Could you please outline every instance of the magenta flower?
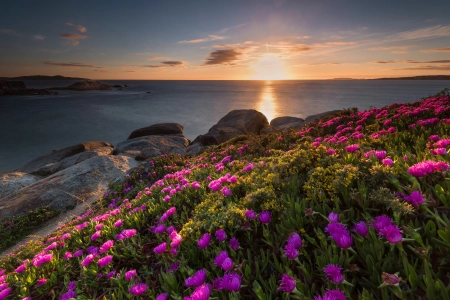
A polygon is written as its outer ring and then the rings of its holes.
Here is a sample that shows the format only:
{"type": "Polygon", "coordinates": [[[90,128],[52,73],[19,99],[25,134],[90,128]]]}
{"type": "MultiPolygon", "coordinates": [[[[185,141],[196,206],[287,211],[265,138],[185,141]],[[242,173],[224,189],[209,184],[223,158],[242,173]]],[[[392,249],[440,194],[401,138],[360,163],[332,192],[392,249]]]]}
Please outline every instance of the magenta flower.
{"type": "Polygon", "coordinates": [[[381,232],[379,231],[389,225],[393,225],[392,221],[389,217],[385,215],[383,215],[375,217],[372,223],[373,228],[379,233],[381,232]]]}
{"type": "Polygon", "coordinates": [[[336,154],[336,151],[334,149],[330,148],[328,150],[327,148],[327,153],[328,155],[332,155],[336,154]]]}
{"type": "Polygon", "coordinates": [[[220,230],[217,230],[215,234],[216,238],[220,241],[224,241],[227,237],[227,236],[224,230],[222,229],[218,229],[220,230]]]}
{"type": "Polygon", "coordinates": [[[331,281],[336,284],[340,284],[344,281],[344,277],[341,272],[342,268],[341,268],[337,265],[329,264],[327,267],[323,268],[323,270],[330,281],[331,281]]]}
{"type": "Polygon", "coordinates": [[[161,293],[163,294],[159,294],[155,299],[156,300],[167,300],[168,298],[168,293],[161,293]]]}
{"type": "Polygon", "coordinates": [[[108,250],[114,246],[114,242],[113,240],[109,240],[107,241],[101,246],[100,247],[99,253],[100,251],[100,253],[104,253],[108,251],[108,250]]]}
{"type": "Polygon", "coordinates": [[[346,300],[346,297],[343,291],[339,290],[327,290],[323,297],[321,296],[317,296],[313,299],[316,300],[346,300]]]}
{"type": "Polygon", "coordinates": [[[200,248],[204,249],[205,248],[209,245],[211,238],[210,234],[209,233],[205,233],[198,241],[197,244],[200,248]]]}
{"type": "Polygon", "coordinates": [[[72,252],[66,252],[64,255],[64,259],[67,260],[73,257],[73,256],[72,252]]]}
{"type": "Polygon", "coordinates": [[[216,256],[214,260],[214,264],[217,266],[221,266],[224,261],[228,256],[227,252],[226,251],[222,251],[219,253],[220,254],[216,256]]]}
{"type": "Polygon", "coordinates": [[[405,197],[404,199],[409,203],[415,207],[417,207],[421,205],[425,202],[425,199],[423,195],[419,191],[415,190],[410,195],[405,197]]]}
{"type": "Polygon", "coordinates": [[[127,230],[123,230],[120,234],[116,236],[118,238],[116,239],[122,240],[126,238],[130,238],[136,235],[137,232],[136,229],[125,229],[127,230]]]}
{"type": "Polygon", "coordinates": [[[237,182],[237,179],[235,175],[231,176],[228,180],[228,182],[233,184],[237,182]]]}
{"type": "Polygon", "coordinates": [[[74,298],[78,297],[77,296],[76,292],[72,290],[69,291],[65,293],[61,296],[61,300],[68,300],[74,298]]]}
{"type": "Polygon", "coordinates": [[[26,270],[27,267],[26,264],[23,264],[21,265],[14,270],[14,272],[19,273],[24,272],[22,271],[26,270]]]}
{"type": "Polygon", "coordinates": [[[6,299],[11,292],[12,290],[11,288],[7,287],[7,288],[1,291],[0,292],[0,299],[6,299]]]}
{"type": "Polygon", "coordinates": [[[205,284],[198,286],[190,296],[190,297],[187,298],[190,300],[205,300],[209,299],[212,288],[210,284],[205,284]]]}
{"type": "Polygon", "coordinates": [[[402,240],[402,236],[399,227],[394,225],[387,225],[387,226],[383,228],[380,230],[380,234],[384,236],[390,244],[396,244],[401,242],[402,240]]]}
{"type": "Polygon", "coordinates": [[[194,182],[191,184],[192,188],[197,189],[199,189],[201,187],[199,183],[195,181],[196,182],[194,182]]]}
{"type": "Polygon", "coordinates": [[[118,227],[122,226],[123,222],[120,218],[119,220],[114,223],[114,227],[118,228],[118,227]]]}
{"type": "Polygon", "coordinates": [[[185,286],[188,287],[197,287],[201,285],[205,282],[207,273],[206,269],[202,269],[198,271],[193,275],[185,280],[185,286]]]}
{"type": "Polygon", "coordinates": [[[291,293],[295,289],[296,285],[296,283],[295,279],[291,277],[286,274],[282,274],[282,277],[280,281],[280,285],[279,285],[278,289],[287,293],[291,293]]]}
{"type": "Polygon", "coordinates": [[[95,255],[99,253],[98,252],[99,248],[94,246],[91,246],[87,248],[86,251],[89,254],[95,255]]]}
{"type": "Polygon", "coordinates": [[[256,213],[252,210],[246,210],[245,215],[248,219],[255,219],[256,217],[256,213]]]}
{"type": "Polygon", "coordinates": [[[238,292],[240,288],[241,284],[241,278],[238,274],[234,273],[226,273],[221,280],[220,285],[222,290],[223,289],[232,292],[238,292]]]}
{"type": "Polygon", "coordinates": [[[134,268],[133,270],[127,271],[125,274],[125,278],[128,282],[129,281],[137,275],[136,271],[134,268]]]}
{"type": "Polygon", "coordinates": [[[250,163],[246,165],[247,166],[243,168],[242,171],[247,172],[248,172],[252,171],[254,166],[253,163],[250,163]]]}
{"type": "Polygon", "coordinates": [[[230,271],[233,266],[233,260],[232,262],[231,258],[227,257],[222,263],[221,266],[224,271],[230,271]]]}
{"type": "Polygon", "coordinates": [[[231,195],[232,193],[232,191],[227,187],[223,187],[221,191],[224,196],[227,197],[231,195]]]}
{"type": "Polygon", "coordinates": [[[164,242],[159,245],[155,247],[153,251],[157,254],[162,254],[165,250],[166,252],[166,242],[164,242]]]}
{"type": "Polygon", "coordinates": [[[73,257],[81,257],[83,254],[83,250],[79,250],[73,253],[73,257]]]}
{"type": "Polygon", "coordinates": [[[260,222],[264,224],[266,224],[270,222],[271,220],[271,213],[268,211],[264,211],[260,213],[258,219],[259,217],[260,222]]]}
{"type": "Polygon", "coordinates": [[[353,145],[346,146],[345,149],[348,153],[352,153],[356,152],[360,148],[358,144],[351,144],[353,145]]]}
{"type": "Polygon", "coordinates": [[[391,166],[394,165],[394,161],[390,158],[386,158],[382,160],[382,164],[387,166],[391,166]]]}
{"type": "Polygon", "coordinates": [[[162,199],[166,202],[169,202],[171,198],[169,195],[167,195],[162,199]]]}
{"type": "Polygon", "coordinates": [[[171,243],[171,247],[176,248],[180,245],[182,240],[182,236],[175,231],[171,232],[173,233],[175,232],[176,234],[172,237],[172,234],[171,235],[172,242],[171,243]]]}
{"type": "Polygon", "coordinates": [[[376,158],[379,160],[384,160],[382,159],[386,158],[386,151],[380,150],[376,150],[378,151],[375,151],[376,158]]]}
{"type": "Polygon", "coordinates": [[[135,296],[139,296],[143,294],[147,291],[147,285],[144,283],[138,283],[140,284],[136,284],[129,289],[128,291],[135,296]]]}
{"type": "Polygon", "coordinates": [[[331,223],[335,223],[339,222],[339,215],[332,212],[328,215],[328,221],[331,223]]]}
{"type": "Polygon", "coordinates": [[[95,230],[97,230],[97,231],[102,229],[103,225],[103,224],[100,223],[95,226],[95,230]]]}
{"type": "Polygon", "coordinates": [[[354,225],[354,229],[356,233],[363,237],[366,237],[368,234],[369,233],[366,222],[362,221],[360,221],[354,225]]]}
{"type": "Polygon", "coordinates": [[[383,284],[388,285],[398,286],[401,279],[396,275],[395,274],[391,274],[383,272],[381,278],[382,276],[383,284]]]}
{"type": "Polygon", "coordinates": [[[283,250],[286,257],[287,258],[291,260],[293,260],[298,257],[299,253],[299,252],[293,245],[289,244],[287,244],[283,250]]]}
{"type": "MultiPolygon", "coordinates": [[[[39,287],[43,285],[47,282],[47,279],[45,278],[40,278],[42,279],[38,279],[36,285],[36,287],[39,287]]],[[[0,289],[1,291],[1,287],[0,289]]]]}
{"type": "Polygon", "coordinates": [[[90,254],[89,253],[81,263],[82,266],[85,267],[89,265],[94,259],[94,255],[90,254]]]}
{"type": "Polygon", "coordinates": [[[231,238],[229,242],[231,249],[236,251],[239,247],[239,240],[238,242],[237,238],[233,237],[234,238],[231,238]]]}
{"type": "Polygon", "coordinates": [[[300,249],[298,248],[302,247],[302,240],[298,233],[294,232],[289,237],[287,241],[287,244],[292,246],[296,249],[300,249]]]}
{"type": "Polygon", "coordinates": [[[161,234],[165,231],[165,225],[163,224],[158,225],[155,229],[154,227],[153,231],[154,233],[161,234]]]}
{"type": "Polygon", "coordinates": [[[214,180],[210,182],[208,186],[211,190],[211,191],[215,192],[219,190],[221,186],[220,180],[214,180]]]}
{"type": "Polygon", "coordinates": [[[82,223],[74,227],[76,231],[77,230],[81,230],[87,227],[87,222],[83,222],[85,223],[82,223]]]}
{"type": "Polygon", "coordinates": [[[102,268],[109,264],[112,260],[113,256],[112,255],[108,255],[98,260],[98,265],[102,268]]]}
{"type": "Polygon", "coordinates": [[[57,242],[54,242],[45,248],[43,250],[49,251],[55,249],[57,246],[57,242]]]}
{"type": "Polygon", "coordinates": [[[37,267],[42,266],[40,265],[44,265],[43,264],[51,261],[53,257],[53,254],[46,254],[40,253],[35,256],[33,260],[33,265],[37,267]]]}
{"type": "Polygon", "coordinates": [[[106,278],[110,279],[110,277],[111,279],[114,275],[115,277],[116,271],[114,270],[110,272],[106,275],[106,278]]]}
{"type": "Polygon", "coordinates": [[[91,240],[94,241],[100,237],[101,235],[101,231],[97,231],[91,236],[91,240]]]}

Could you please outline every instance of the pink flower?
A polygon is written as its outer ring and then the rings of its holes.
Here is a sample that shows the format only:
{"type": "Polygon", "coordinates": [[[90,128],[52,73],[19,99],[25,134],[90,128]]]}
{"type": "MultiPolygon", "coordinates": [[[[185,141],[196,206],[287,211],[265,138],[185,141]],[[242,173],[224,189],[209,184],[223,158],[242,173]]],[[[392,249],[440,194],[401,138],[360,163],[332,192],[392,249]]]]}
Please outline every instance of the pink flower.
{"type": "Polygon", "coordinates": [[[37,267],[38,267],[46,263],[51,261],[53,257],[53,254],[38,254],[34,257],[33,261],[33,265],[37,267]]]}
{"type": "Polygon", "coordinates": [[[227,237],[227,236],[224,230],[222,229],[218,229],[220,230],[217,230],[215,234],[216,238],[220,241],[224,241],[227,237]]]}
{"type": "Polygon", "coordinates": [[[214,180],[210,182],[208,186],[211,190],[211,191],[215,192],[219,190],[221,186],[220,180],[214,180]]]}
{"type": "Polygon", "coordinates": [[[54,242],[45,248],[44,249],[44,250],[49,251],[55,249],[57,246],[57,242],[54,242]]]}
{"type": "Polygon", "coordinates": [[[299,253],[299,251],[293,246],[294,245],[288,244],[285,246],[284,253],[287,259],[293,260],[298,257],[299,253]]]}
{"type": "Polygon", "coordinates": [[[198,286],[192,294],[186,299],[193,300],[205,300],[209,299],[212,288],[210,284],[204,284],[199,286],[198,286]]]}
{"type": "Polygon", "coordinates": [[[302,242],[301,237],[297,234],[299,233],[293,232],[289,237],[287,241],[287,244],[290,245],[296,249],[300,249],[298,248],[302,247],[302,242]]]}
{"type": "Polygon", "coordinates": [[[101,231],[97,231],[91,236],[91,240],[94,241],[100,237],[101,235],[101,231]]]}
{"type": "Polygon", "coordinates": [[[222,290],[223,289],[232,292],[238,292],[240,288],[241,284],[241,278],[238,274],[234,273],[226,273],[221,280],[220,285],[222,290]]]}
{"type": "Polygon", "coordinates": [[[154,233],[161,234],[165,231],[165,225],[163,224],[158,225],[155,229],[154,227],[153,231],[154,233]]]}
{"type": "Polygon", "coordinates": [[[133,270],[127,271],[125,274],[125,278],[128,282],[129,281],[137,275],[136,271],[134,268],[133,270]]]}
{"type": "Polygon", "coordinates": [[[161,293],[163,294],[159,294],[155,299],[156,300],[167,300],[168,298],[168,293],[161,293]]]}
{"type": "MultiPolygon", "coordinates": [[[[38,279],[36,285],[36,287],[39,287],[43,285],[47,282],[47,279],[45,278],[40,278],[42,279],[38,279]]],[[[1,287],[0,289],[1,291],[1,287]]]]}
{"type": "Polygon", "coordinates": [[[0,291],[0,299],[6,299],[10,293],[11,293],[12,289],[8,287],[9,288],[7,288],[2,291],[0,291]]]}
{"type": "Polygon", "coordinates": [[[232,175],[234,176],[231,176],[228,180],[228,182],[232,183],[232,184],[236,183],[237,179],[236,176],[232,175]]]}
{"type": "Polygon", "coordinates": [[[166,247],[166,242],[164,242],[162,243],[156,247],[154,248],[154,252],[157,254],[161,254],[165,251],[167,246],[166,247]]]}
{"type": "Polygon", "coordinates": [[[345,300],[347,299],[343,291],[336,289],[338,290],[327,290],[327,291],[322,298],[322,296],[318,296],[313,299],[316,300],[345,300]]]}
{"type": "Polygon", "coordinates": [[[118,227],[122,226],[123,222],[120,218],[119,220],[114,223],[114,227],[118,228],[118,227]]]}
{"type": "Polygon", "coordinates": [[[348,153],[353,153],[360,149],[359,145],[355,144],[351,144],[353,145],[346,146],[345,149],[348,153]]]}
{"type": "Polygon", "coordinates": [[[329,264],[327,267],[323,268],[323,270],[330,281],[331,281],[336,284],[340,284],[344,281],[344,277],[341,272],[342,268],[341,268],[337,265],[329,264]]]}
{"type": "Polygon", "coordinates": [[[209,245],[211,238],[210,234],[209,233],[205,233],[198,241],[197,245],[201,248],[203,249],[207,247],[209,245]]]}
{"type": "Polygon", "coordinates": [[[335,223],[339,221],[339,215],[332,212],[331,212],[328,217],[328,221],[331,223],[335,223]]]}
{"type": "Polygon", "coordinates": [[[375,217],[372,223],[373,228],[379,233],[380,233],[381,229],[382,229],[389,225],[393,225],[392,221],[389,217],[385,215],[383,215],[375,217]]]}
{"type": "Polygon", "coordinates": [[[185,280],[185,286],[188,287],[197,287],[201,285],[205,282],[207,273],[206,269],[202,269],[198,271],[193,275],[185,280]]]}
{"type": "Polygon", "coordinates": [[[145,293],[146,292],[148,287],[147,286],[145,283],[138,283],[140,284],[136,284],[129,289],[128,291],[135,296],[139,296],[145,293]]]}
{"type": "Polygon", "coordinates": [[[104,224],[99,223],[101,224],[97,224],[95,227],[95,231],[96,229],[97,231],[102,229],[103,225],[104,224]]]}
{"type": "Polygon", "coordinates": [[[224,261],[228,256],[227,252],[225,251],[221,251],[219,255],[216,256],[214,260],[214,264],[217,266],[221,266],[224,261]]]}
{"type": "Polygon", "coordinates": [[[405,201],[406,201],[415,207],[417,207],[421,205],[425,202],[425,200],[424,196],[420,192],[416,190],[417,191],[413,191],[410,195],[405,197],[405,201]]]}
{"type": "Polygon", "coordinates": [[[390,166],[394,165],[394,161],[390,158],[386,158],[382,160],[383,165],[390,166]]]}
{"type": "Polygon", "coordinates": [[[201,187],[199,183],[195,181],[196,182],[193,182],[191,186],[193,187],[191,188],[198,189],[201,187]]]}
{"type": "Polygon", "coordinates": [[[73,257],[73,256],[72,252],[66,252],[64,255],[64,259],[67,260],[73,257]]]}
{"type": "Polygon", "coordinates": [[[402,240],[402,236],[399,227],[398,227],[394,225],[387,225],[387,226],[383,228],[380,230],[380,234],[384,236],[390,244],[396,244],[401,242],[402,240]]]}
{"type": "Polygon", "coordinates": [[[291,293],[295,289],[296,285],[296,283],[295,279],[291,277],[286,274],[282,274],[282,279],[280,280],[280,284],[278,288],[278,289],[287,293],[291,293]]]}
{"type": "Polygon", "coordinates": [[[336,154],[336,151],[334,149],[330,148],[327,150],[328,155],[332,155],[336,154]]]}
{"type": "Polygon", "coordinates": [[[81,263],[82,266],[85,267],[89,265],[94,259],[94,255],[90,254],[88,255],[87,255],[83,261],[81,263]]]}
{"type": "Polygon", "coordinates": [[[102,268],[109,264],[112,260],[113,256],[112,255],[108,255],[98,260],[98,265],[102,268]]]}
{"type": "Polygon", "coordinates": [[[232,191],[227,187],[223,187],[221,191],[224,196],[227,197],[231,195],[232,193],[232,191]]]}
{"type": "Polygon", "coordinates": [[[376,150],[378,151],[375,151],[376,156],[378,160],[384,160],[382,159],[386,158],[386,151],[380,150],[376,150]]]}

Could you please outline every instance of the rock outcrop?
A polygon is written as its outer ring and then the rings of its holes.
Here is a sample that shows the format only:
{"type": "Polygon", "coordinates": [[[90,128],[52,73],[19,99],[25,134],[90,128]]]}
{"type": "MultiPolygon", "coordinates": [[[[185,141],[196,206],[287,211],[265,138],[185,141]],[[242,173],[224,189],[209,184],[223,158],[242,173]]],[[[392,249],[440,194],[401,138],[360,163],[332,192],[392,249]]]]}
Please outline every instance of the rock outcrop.
{"type": "Polygon", "coordinates": [[[133,131],[128,138],[129,141],[129,139],[133,139],[138,137],[154,135],[160,135],[179,134],[183,134],[183,126],[177,123],[159,123],[161,124],[157,124],[151,125],[147,127],[141,128],[133,131]]]}
{"type": "Polygon", "coordinates": [[[259,134],[262,128],[267,127],[269,123],[266,117],[262,113],[255,110],[233,110],[227,114],[227,115],[220,119],[218,123],[211,127],[207,134],[198,136],[192,143],[198,143],[204,146],[217,145],[227,141],[237,136],[244,134],[259,134]]]}
{"type": "Polygon", "coordinates": [[[110,85],[109,85],[94,81],[86,80],[87,81],[77,82],[67,87],[59,87],[53,88],[51,89],[60,90],[69,90],[79,91],[100,90],[110,90],[112,89],[110,85]]]}
{"type": "Polygon", "coordinates": [[[10,172],[8,173],[4,173],[0,174],[0,199],[8,198],[12,197],[18,193],[22,189],[30,185],[35,183],[43,177],[20,172],[10,172]]]}
{"type": "Polygon", "coordinates": [[[46,95],[59,94],[55,91],[50,89],[27,89],[25,85],[22,81],[10,81],[0,80],[0,95],[46,95]]]}
{"type": "Polygon", "coordinates": [[[334,114],[341,111],[342,110],[331,110],[333,111],[328,111],[321,113],[309,116],[305,119],[305,123],[307,123],[324,118],[326,116],[334,114]]]}
{"type": "Polygon", "coordinates": [[[150,135],[127,140],[119,143],[114,151],[114,155],[121,155],[131,157],[140,160],[144,160],[149,159],[154,156],[158,156],[162,154],[185,154],[186,147],[189,145],[189,140],[182,135],[150,135]]]}
{"type": "Polygon", "coordinates": [[[48,206],[55,209],[63,210],[75,207],[78,202],[91,202],[102,195],[110,182],[119,177],[131,168],[138,166],[138,162],[131,158],[123,156],[101,156],[91,158],[56,173],[24,188],[15,196],[11,198],[7,197],[0,200],[0,218],[11,216],[34,209],[41,207],[48,206]]]}
{"type": "MultiPolygon", "coordinates": [[[[37,158],[29,162],[16,171],[27,173],[44,176],[48,176],[55,172],[55,170],[60,170],[63,168],[59,167],[54,170],[53,164],[58,163],[67,158],[75,155],[82,152],[88,151],[92,151],[98,148],[108,147],[113,148],[112,144],[105,142],[88,142],[68,147],[63,149],[54,151],[51,153],[37,158]]],[[[79,162],[83,160],[80,159],[79,162]]]]}
{"type": "Polygon", "coordinates": [[[271,126],[278,127],[286,124],[300,122],[304,122],[304,119],[299,118],[295,117],[288,116],[284,116],[282,117],[278,117],[271,120],[270,125],[271,126]]]}

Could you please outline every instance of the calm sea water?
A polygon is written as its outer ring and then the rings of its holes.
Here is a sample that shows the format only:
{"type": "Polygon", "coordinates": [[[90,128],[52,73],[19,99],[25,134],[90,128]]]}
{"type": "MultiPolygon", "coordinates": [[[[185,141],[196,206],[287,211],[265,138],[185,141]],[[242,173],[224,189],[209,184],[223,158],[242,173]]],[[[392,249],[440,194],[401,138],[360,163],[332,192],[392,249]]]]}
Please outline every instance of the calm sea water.
{"type": "MultiPolygon", "coordinates": [[[[133,130],[153,124],[164,122],[176,122],[183,125],[185,136],[192,140],[198,135],[204,133],[222,117],[234,109],[255,109],[264,113],[269,120],[279,116],[292,116],[304,118],[310,115],[330,110],[357,107],[362,110],[374,106],[378,107],[397,102],[411,102],[450,87],[450,81],[342,81],[153,81],[103,81],[110,84],[126,84],[131,87],[123,90],[78,92],[61,91],[60,95],[44,96],[0,96],[0,171],[12,170],[41,155],[49,153],[53,150],[88,141],[105,141],[115,144],[126,139],[133,130]]],[[[24,83],[30,88],[40,88],[60,86],[66,86],[74,82],[36,81],[29,81],[24,83]]]]}

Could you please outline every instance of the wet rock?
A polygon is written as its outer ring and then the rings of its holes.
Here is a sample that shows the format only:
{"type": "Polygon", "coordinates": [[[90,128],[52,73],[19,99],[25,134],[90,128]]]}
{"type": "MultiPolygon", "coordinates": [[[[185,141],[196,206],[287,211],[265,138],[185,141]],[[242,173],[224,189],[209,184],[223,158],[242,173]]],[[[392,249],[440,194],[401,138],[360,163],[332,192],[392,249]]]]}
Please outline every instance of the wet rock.
{"type": "Polygon", "coordinates": [[[178,134],[183,134],[183,126],[177,123],[159,123],[161,124],[156,124],[146,127],[138,129],[133,131],[128,138],[129,139],[133,139],[138,137],[154,135],[178,134]]]}

